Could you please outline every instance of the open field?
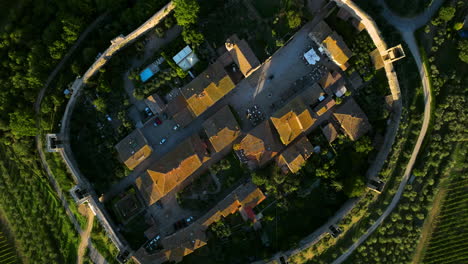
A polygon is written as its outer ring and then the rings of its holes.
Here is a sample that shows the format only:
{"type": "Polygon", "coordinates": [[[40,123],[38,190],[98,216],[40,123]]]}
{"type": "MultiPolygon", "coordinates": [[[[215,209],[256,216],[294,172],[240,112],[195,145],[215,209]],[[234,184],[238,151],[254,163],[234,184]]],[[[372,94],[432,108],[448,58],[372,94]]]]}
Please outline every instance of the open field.
{"type": "Polygon", "coordinates": [[[0,264],[11,264],[20,263],[20,262],[17,257],[14,247],[12,243],[5,234],[3,234],[1,230],[0,233],[0,264]]]}
{"type": "Polygon", "coordinates": [[[445,187],[447,194],[442,203],[441,209],[437,216],[432,224],[433,230],[431,230],[430,240],[428,241],[425,249],[422,263],[460,263],[468,259],[468,252],[465,250],[468,245],[468,216],[468,179],[466,175],[466,166],[461,163],[452,172],[450,176],[451,180],[449,184],[445,187]]]}

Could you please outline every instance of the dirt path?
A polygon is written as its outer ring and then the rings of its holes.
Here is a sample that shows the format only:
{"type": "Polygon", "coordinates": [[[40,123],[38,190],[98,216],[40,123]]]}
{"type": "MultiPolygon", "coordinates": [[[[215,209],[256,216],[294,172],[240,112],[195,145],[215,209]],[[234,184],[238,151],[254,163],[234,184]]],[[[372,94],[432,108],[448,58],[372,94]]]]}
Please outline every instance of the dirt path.
{"type": "Polygon", "coordinates": [[[85,250],[88,246],[90,238],[90,236],[93,226],[94,219],[94,215],[87,205],[86,207],[85,205],[87,217],[87,226],[85,230],[80,234],[81,239],[80,242],[78,249],[77,262],[78,264],[82,264],[85,251],[85,250]]]}

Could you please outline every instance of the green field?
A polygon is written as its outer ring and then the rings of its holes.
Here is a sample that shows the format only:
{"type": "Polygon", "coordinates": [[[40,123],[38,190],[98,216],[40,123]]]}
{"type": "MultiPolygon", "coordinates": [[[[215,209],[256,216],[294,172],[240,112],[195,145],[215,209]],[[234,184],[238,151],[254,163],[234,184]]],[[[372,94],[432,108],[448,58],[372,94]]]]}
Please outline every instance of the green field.
{"type": "Polygon", "coordinates": [[[19,263],[15,250],[11,242],[0,230],[0,264],[10,264],[19,263]]]}
{"type": "Polygon", "coordinates": [[[450,184],[447,191],[447,195],[443,203],[440,213],[436,219],[434,225],[434,230],[432,234],[423,258],[423,262],[428,264],[433,263],[460,263],[468,261],[468,252],[466,249],[468,245],[468,191],[468,177],[460,172],[451,177],[456,177],[450,184]]]}

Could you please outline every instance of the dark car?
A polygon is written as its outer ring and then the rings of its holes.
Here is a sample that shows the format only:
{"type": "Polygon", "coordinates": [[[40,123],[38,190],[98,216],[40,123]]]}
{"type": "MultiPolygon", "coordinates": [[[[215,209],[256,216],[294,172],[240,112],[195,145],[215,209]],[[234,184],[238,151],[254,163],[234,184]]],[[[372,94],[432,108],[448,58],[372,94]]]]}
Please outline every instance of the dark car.
{"type": "Polygon", "coordinates": [[[162,122],[160,118],[158,117],[155,118],[154,126],[157,126],[162,124],[162,122]]]}
{"type": "Polygon", "coordinates": [[[145,109],[145,113],[147,117],[151,117],[153,114],[149,107],[146,107],[145,109]]]}

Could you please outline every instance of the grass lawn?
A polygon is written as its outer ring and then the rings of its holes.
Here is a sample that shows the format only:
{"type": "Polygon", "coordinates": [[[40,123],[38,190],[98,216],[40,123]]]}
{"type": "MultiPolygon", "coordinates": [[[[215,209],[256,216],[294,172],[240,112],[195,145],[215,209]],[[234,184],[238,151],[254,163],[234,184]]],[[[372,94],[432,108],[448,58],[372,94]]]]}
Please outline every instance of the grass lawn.
{"type": "Polygon", "coordinates": [[[119,262],[115,258],[118,254],[118,250],[110,240],[102,226],[100,225],[99,221],[95,218],[91,235],[91,240],[94,246],[99,252],[106,260],[108,263],[115,264],[119,262]]]}

